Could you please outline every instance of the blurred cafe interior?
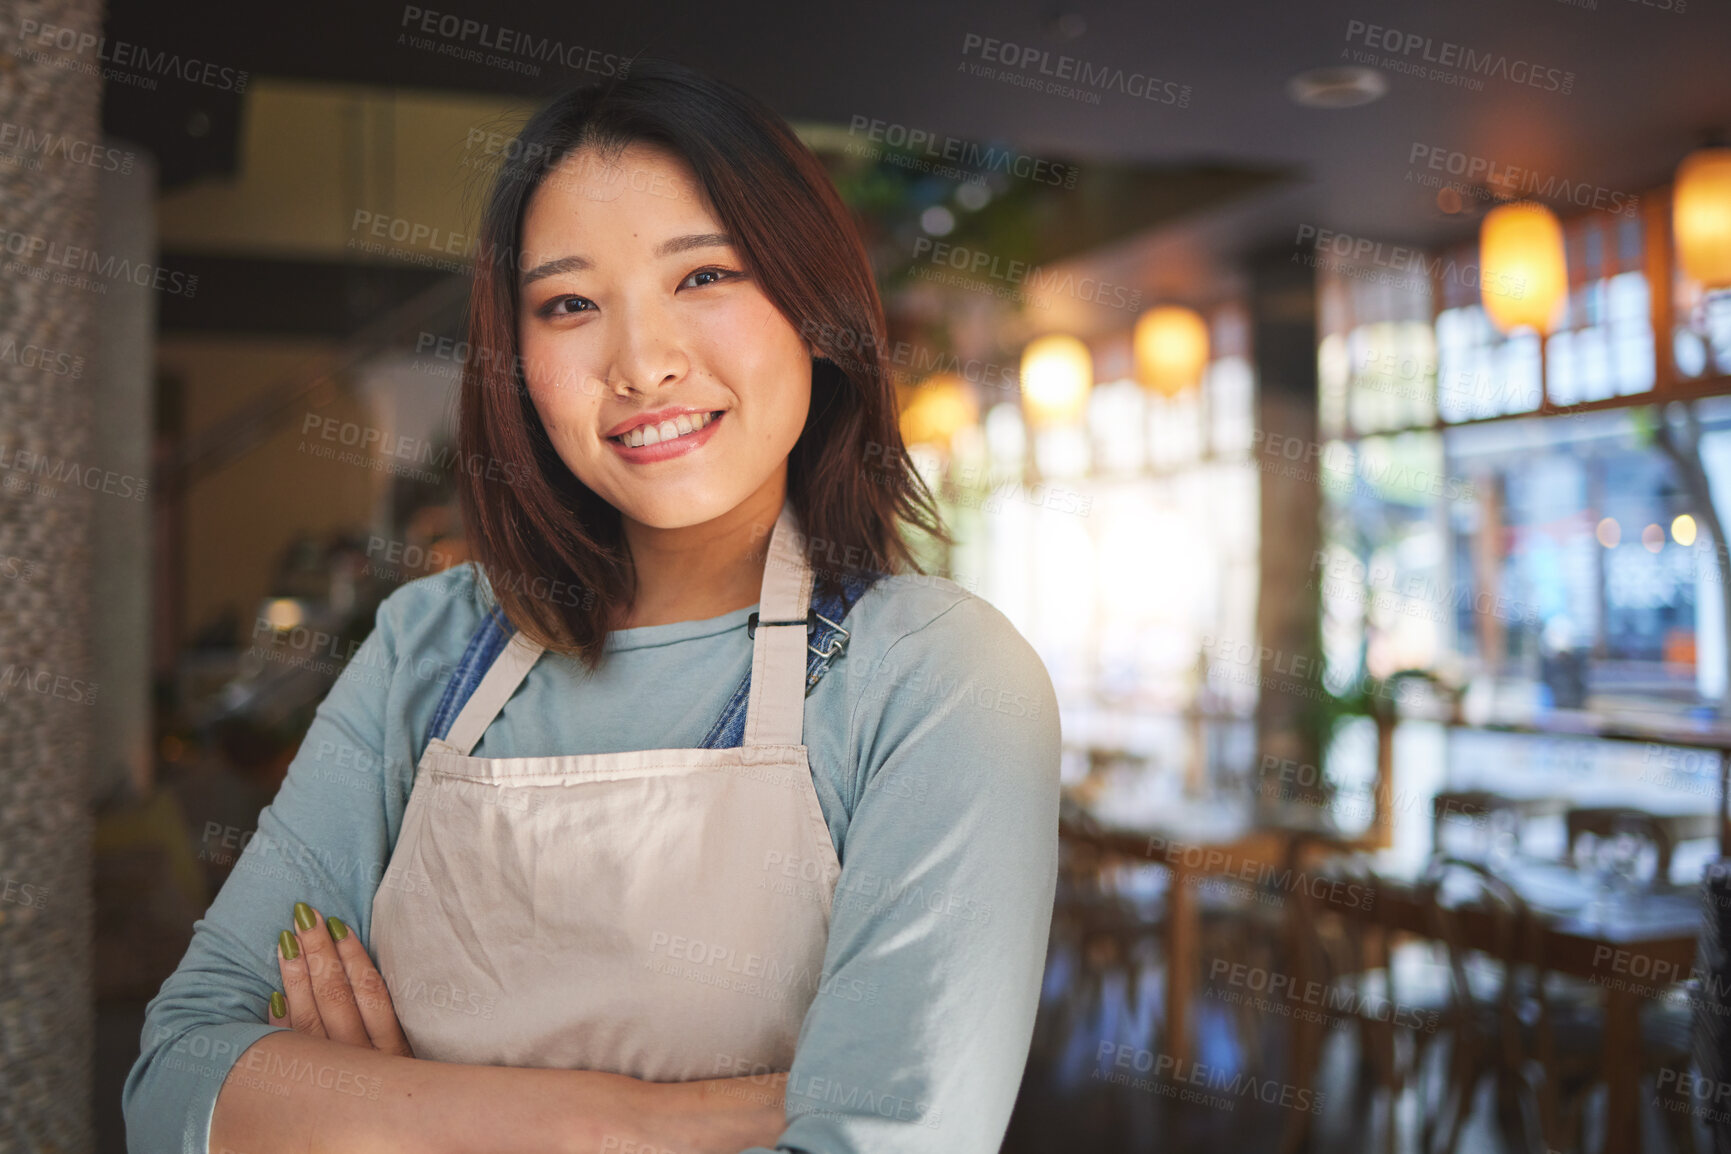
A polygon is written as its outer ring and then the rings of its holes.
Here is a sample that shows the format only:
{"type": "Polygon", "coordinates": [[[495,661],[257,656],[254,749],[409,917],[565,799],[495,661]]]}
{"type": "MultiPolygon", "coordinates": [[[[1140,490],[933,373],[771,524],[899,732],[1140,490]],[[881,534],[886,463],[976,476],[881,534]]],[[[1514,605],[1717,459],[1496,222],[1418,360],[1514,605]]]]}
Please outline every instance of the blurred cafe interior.
{"type": "MultiPolygon", "coordinates": [[[[885,303],[904,437],[956,537],[924,562],[1002,609],[1047,663],[1063,714],[1061,866],[1038,1023],[1004,1150],[1698,1151],[1731,1149],[1731,819],[1731,68],[1731,10],[1703,0],[988,5],[647,5],[572,13],[474,0],[471,15],[629,56],[640,51],[708,69],[766,99],[798,128],[860,220],[885,303]]],[[[0,511],[0,665],[35,665],[91,683],[88,703],[0,686],[0,959],[0,1148],[123,1151],[120,1084],[136,1055],[143,1013],[281,782],[315,710],[393,588],[467,559],[449,454],[480,190],[536,102],[590,72],[402,37],[398,6],[315,3],[265,12],[116,0],[29,6],[0,18],[0,119],[101,141],[122,164],[81,164],[0,133],[0,222],[11,236],[83,228],[96,247],[157,268],[151,283],[49,284],[8,247],[0,356],[0,450],[55,443],[145,486],[63,488],[8,463],[0,511]],[[160,75],[136,58],[90,69],[42,24],[90,28],[217,66],[160,75]]]]}

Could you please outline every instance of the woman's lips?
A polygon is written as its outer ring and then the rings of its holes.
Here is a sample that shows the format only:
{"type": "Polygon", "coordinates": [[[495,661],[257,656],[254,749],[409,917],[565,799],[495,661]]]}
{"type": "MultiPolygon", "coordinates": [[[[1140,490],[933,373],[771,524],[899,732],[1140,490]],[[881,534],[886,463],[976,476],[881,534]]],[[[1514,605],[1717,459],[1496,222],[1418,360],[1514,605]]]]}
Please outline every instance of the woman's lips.
{"type": "Polygon", "coordinates": [[[607,442],[627,463],[646,464],[682,456],[696,450],[708,441],[726,415],[726,410],[715,413],[703,428],[695,432],[649,445],[630,447],[615,439],[606,438],[607,442]]]}

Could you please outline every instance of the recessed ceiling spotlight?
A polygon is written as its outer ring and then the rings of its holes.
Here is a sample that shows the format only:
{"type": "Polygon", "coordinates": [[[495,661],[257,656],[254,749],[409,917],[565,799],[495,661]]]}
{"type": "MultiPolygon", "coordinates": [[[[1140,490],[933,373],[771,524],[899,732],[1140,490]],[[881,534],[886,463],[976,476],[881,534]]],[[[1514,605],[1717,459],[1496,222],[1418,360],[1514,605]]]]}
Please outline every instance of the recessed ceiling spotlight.
{"type": "Polygon", "coordinates": [[[1286,87],[1287,95],[1296,103],[1310,107],[1335,109],[1358,106],[1375,101],[1386,93],[1388,86],[1385,74],[1378,70],[1364,67],[1327,67],[1303,72],[1290,79],[1286,87]]]}
{"type": "Polygon", "coordinates": [[[1086,19],[1081,13],[1072,10],[1058,13],[1051,17],[1046,24],[1048,33],[1060,39],[1071,40],[1079,38],[1086,33],[1087,27],[1086,19]]]}

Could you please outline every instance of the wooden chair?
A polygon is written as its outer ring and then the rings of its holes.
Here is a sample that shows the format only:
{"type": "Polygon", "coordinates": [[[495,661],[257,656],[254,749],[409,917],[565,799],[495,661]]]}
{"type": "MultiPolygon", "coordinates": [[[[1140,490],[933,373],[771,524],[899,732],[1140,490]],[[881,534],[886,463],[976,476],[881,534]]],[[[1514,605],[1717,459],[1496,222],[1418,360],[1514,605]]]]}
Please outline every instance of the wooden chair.
{"type": "MultiPolygon", "coordinates": [[[[1685,841],[1718,836],[1718,816],[1710,813],[1663,815],[1628,806],[1583,806],[1570,809],[1566,815],[1568,859],[1578,868],[1583,867],[1583,848],[1588,839],[1603,841],[1627,830],[1655,850],[1655,870],[1651,885],[1667,885],[1677,845],[1685,841]]],[[[1665,996],[1645,1003],[1641,1009],[1641,1074],[1655,1077],[1655,1086],[1681,1087],[1693,1061],[1688,987],[1699,984],[1691,980],[1665,996]],[[1668,1071],[1672,1077],[1661,1080],[1655,1076],[1668,1071]]],[[[1692,1154],[1693,1139],[1687,1096],[1659,1112],[1675,1148],[1684,1154],[1692,1154]]]]}
{"type": "MultiPolygon", "coordinates": [[[[1049,984],[1065,983],[1065,989],[1047,989],[1032,1049],[1036,1055],[1059,1055],[1059,1082],[1077,1086],[1078,1059],[1093,1062],[1098,1042],[1105,1039],[1157,1050],[1156,1023],[1161,1016],[1170,1021],[1170,1008],[1164,1005],[1171,870],[1159,863],[1126,855],[1084,808],[1066,801],[1060,805],[1061,850],[1059,884],[1048,964],[1049,984]]],[[[1203,957],[1268,968],[1276,964],[1271,951],[1281,915],[1271,906],[1246,896],[1239,885],[1217,894],[1212,886],[1195,895],[1200,925],[1198,947],[1203,957]]],[[[1146,1093],[1117,1092],[1107,1097],[1103,1120],[1128,1132],[1132,1149],[1171,1145],[1179,1139],[1174,1128],[1179,1110],[1167,1099],[1146,1093]],[[1155,1140],[1156,1120],[1164,1121],[1165,1133],[1155,1140]]],[[[1249,1003],[1235,1002],[1225,1011],[1250,1062],[1260,1065],[1263,1018],[1249,1003]]]]}
{"type": "Polygon", "coordinates": [[[1663,815],[1633,807],[1613,806],[1585,806],[1570,808],[1566,814],[1568,856],[1572,864],[1581,865],[1581,844],[1585,839],[1608,840],[1623,830],[1630,830],[1643,841],[1654,847],[1657,857],[1654,882],[1661,884],[1668,882],[1675,849],[1679,842],[1717,836],[1717,815],[1706,813],[1663,815]]]}
{"type": "Polygon", "coordinates": [[[1442,851],[1443,832],[1451,820],[1456,819],[1484,822],[1506,820],[1517,827],[1526,820],[1563,813],[1568,803],[1560,798],[1519,798],[1484,789],[1439,790],[1432,798],[1432,843],[1434,856],[1453,856],[1442,851]]]}
{"type": "MultiPolygon", "coordinates": [[[[1281,941],[1288,914],[1287,894],[1267,887],[1230,879],[1206,879],[1197,883],[1196,903],[1200,928],[1199,945],[1201,956],[1210,967],[1217,963],[1271,972],[1282,966],[1281,941]]],[[[1232,998],[1224,1012],[1249,1067],[1261,1068],[1269,1057],[1264,1037],[1270,1024],[1267,1015],[1246,998],[1232,998]]],[[[1199,993],[1206,997],[1218,984],[1204,975],[1199,993]]],[[[1240,995],[1242,990],[1221,991],[1240,995]]]]}
{"type": "Polygon", "coordinates": [[[1690,1078],[1694,1073],[1694,1003],[1699,997],[1699,979],[1691,979],[1642,1006],[1640,1022],[1642,1042],[1641,1072],[1644,1077],[1652,1077],[1656,1092],[1654,1102],[1668,1132],[1673,1150],[1678,1154],[1695,1154],[1696,1146],[1692,1116],[1699,1103],[1689,1095],[1690,1078]]]}
{"type": "MultiPolygon", "coordinates": [[[[1361,1087],[1368,1081],[1385,1101],[1384,1145],[1391,1154],[1399,1147],[1399,1104],[1434,1032],[1413,1029],[1417,1021],[1399,1022],[1394,1008],[1412,1011],[1412,1003],[1403,999],[1395,965],[1395,930],[1386,917],[1387,905],[1376,897],[1381,882],[1365,858],[1357,854],[1340,854],[1326,861],[1318,873],[1346,884],[1348,896],[1361,896],[1376,912],[1368,919],[1357,913],[1349,917],[1317,900],[1308,886],[1298,886],[1289,908],[1289,934],[1296,982],[1316,982],[1324,992],[1323,1005],[1330,1008],[1326,1022],[1294,1020],[1292,1069],[1319,1071],[1328,1037],[1343,1023],[1357,1028],[1361,1087]],[[1407,1060],[1401,1060],[1398,1038],[1410,1032],[1407,1060]]],[[[1308,1144],[1312,1116],[1299,1111],[1288,1118],[1280,1149],[1288,1154],[1308,1144]]]]}
{"type": "MultiPolygon", "coordinates": [[[[1387,1096],[1389,1121],[1388,1138],[1391,1151],[1398,1142],[1398,1105],[1409,1089],[1419,1090],[1428,1049],[1443,1035],[1451,1006],[1451,983],[1430,957],[1438,943],[1406,940],[1389,919],[1390,903],[1377,901],[1375,917],[1361,926],[1353,968],[1360,976],[1361,1012],[1364,995],[1379,985],[1383,1005],[1391,1009],[1386,1015],[1360,1012],[1360,1026],[1364,1049],[1374,1062],[1380,1091],[1387,1096]],[[1395,1017],[1396,1008],[1404,1021],[1395,1017]]],[[[1373,895],[1385,883],[1366,862],[1347,859],[1348,876],[1358,877],[1373,895]]]]}
{"type": "MultiPolygon", "coordinates": [[[[1161,983],[1157,972],[1166,920],[1166,896],[1162,890],[1140,883],[1163,872],[1158,865],[1128,859],[1112,849],[1084,808],[1065,803],[1060,810],[1060,871],[1048,961],[1047,983],[1031,1049],[1035,1058],[1053,1066],[1058,1084],[1076,1091],[1087,1085],[1099,1042],[1106,1039],[1152,1049],[1161,983]]],[[[1145,1135],[1152,1124],[1148,1115],[1155,1102],[1151,1096],[1114,1090],[1099,1098],[1105,1124],[1145,1135]]]]}
{"type": "Polygon", "coordinates": [[[1551,976],[1541,951],[1543,925],[1513,887],[1477,862],[1440,858],[1433,861],[1419,887],[1436,935],[1447,946],[1452,1000],[1448,1021],[1453,1041],[1442,1106],[1425,1119],[1424,1149],[1452,1154],[1484,1080],[1494,1078],[1500,1127],[1507,1138],[1528,1149],[1567,1150],[1575,1147],[1586,1093],[1596,1078],[1600,1033],[1591,1019],[1558,1013],[1553,1005],[1551,976]]]}

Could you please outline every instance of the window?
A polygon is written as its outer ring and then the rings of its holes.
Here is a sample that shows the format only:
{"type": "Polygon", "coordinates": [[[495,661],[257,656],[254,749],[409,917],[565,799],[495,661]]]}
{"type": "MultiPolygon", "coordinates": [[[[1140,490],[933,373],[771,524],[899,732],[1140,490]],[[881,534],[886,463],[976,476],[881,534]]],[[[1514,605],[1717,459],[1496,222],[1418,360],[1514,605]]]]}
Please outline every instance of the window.
{"type": "MultiPolygon", "coordinates": [[[[1451,430],[1447,438],[1451,467],[1474,478],[1482,493],[1477,507],[1456,508],[1451,515],[1453,570],[1473,596],[1453,614],[1455,648],[1472,668],[1521,688],[1531,699],[1515,705],[1517,713],[1554,708],[1681,711],[1721,695],[1724,685],[1724,606],[1715,551],[1701,527],[1708,518],[1668,454],[1656,447],[1650,409],[1615,409],[1566,417],[1451,430]]],[[[1731,484],[1731,399],[1696,401],[1703,429],[1698,458],[1713,488],[1724,493],[1731,484]]]]}
{"type": "Polygon", "coordinates": [[[1642,266],[1642,220],[1638,217],[1591,214],[1566,222],[1564,231],[1571,292],[1563,325],[1547,339],[1547,391],[1553,404],[1567,405],[1651,391],[1654,384],[1654,350],[1648,286],[1642,266]]]}
{"type": "MultiPolygon", "coordinates": [[[[1598,213],[1566,220],[1563,226],[1570,290],[1557,330],[1543,340],[1531,329],[1502,334],[1494,326],[1480,303],[1476,277],[1440,277],[1440,306],[1435,323],[1438,357],[1437,409],[1442,421],[1453,423],[1539,411],[1543,399],[1560,406],[1646,393],[1655,387],[1655,366],[1649,291],[1644,267],[1642,218],[1598,213]]],[[[1466,268],[1477,256],[1471,245],[1455,249],[1443,263],[1443,268],[1466,268]]]]}
{"type": "Polygon", "coordinates": [[[1147,754],[1155,771],[1188,767],[1184,715],[1228,715],[1250,741],[1256,688],[1242,680],[1201,683],[1198,656],[1207,638],[1254,638],[1258,573],[1259,479],[1251,456],[1254,400],[1247,321],[1241,310],[1228,305],[1210,315],[1211,361],[1200,387],[1174,398],[1161,397],[1128,378],[1128,357],[1097,357],[1104,380],[1093,389],[1082,420],[1075,428],[1028,430],[1016,403],[997,404],[983,417],[983,475],[996,479],[985,495],[961,493],[946,514],[970,543],[956,557],[958,579],[977,574],[976,588],[1009,616],[1045,659],[1064,707],[1067,743],[1115,745],[1147,754]],[[1031,453],[1039,481],[1024,481],[1025,462],[1031,453]]]}

